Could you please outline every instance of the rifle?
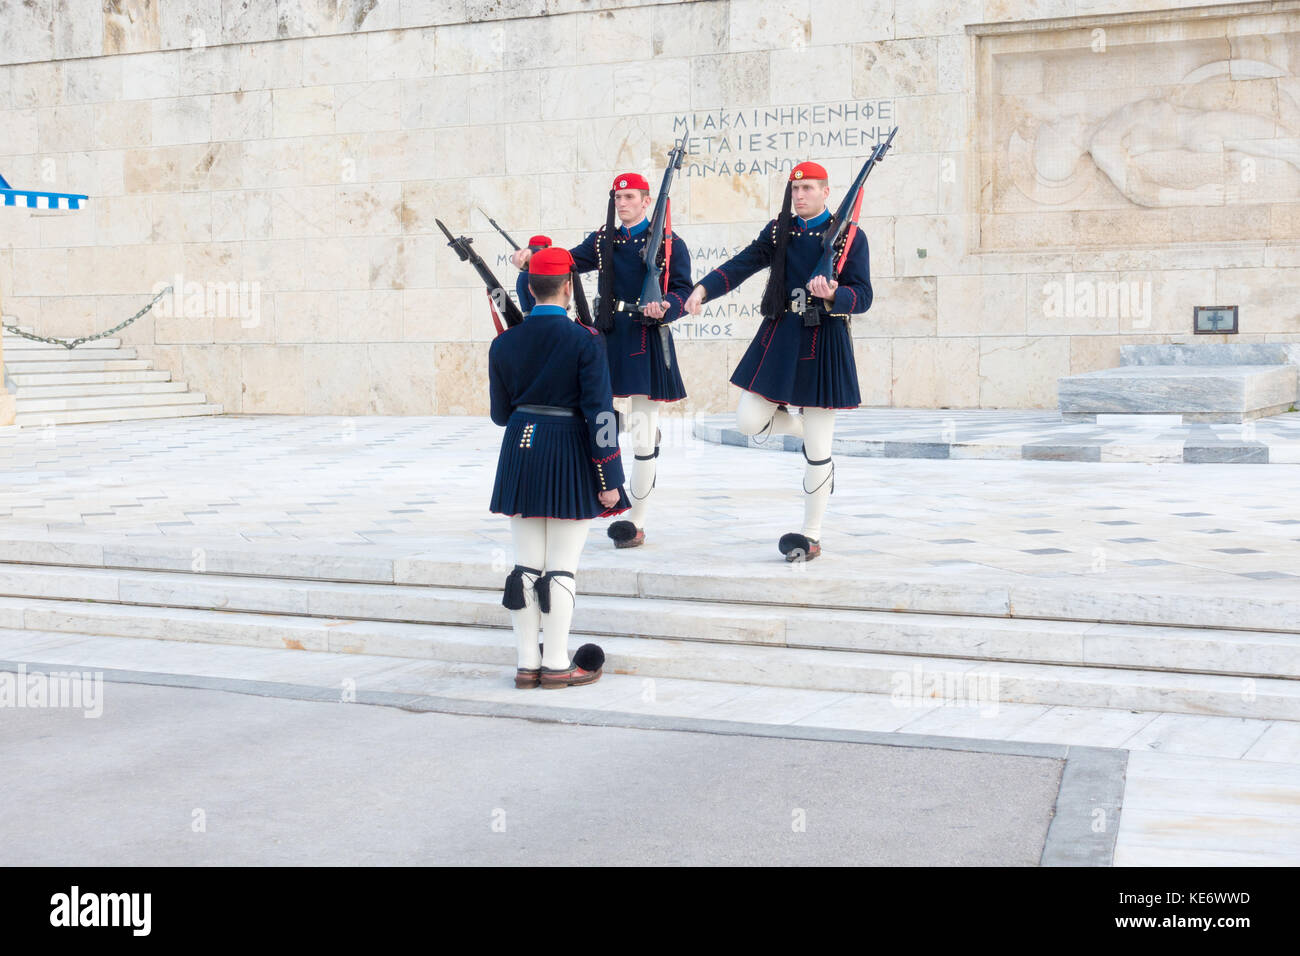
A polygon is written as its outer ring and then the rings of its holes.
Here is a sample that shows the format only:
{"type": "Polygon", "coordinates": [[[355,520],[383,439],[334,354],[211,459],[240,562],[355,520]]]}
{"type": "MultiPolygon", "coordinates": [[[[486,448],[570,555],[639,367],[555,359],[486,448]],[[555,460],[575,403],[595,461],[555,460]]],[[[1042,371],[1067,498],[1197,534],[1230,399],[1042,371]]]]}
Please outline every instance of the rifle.
{"type": "Polygon", "coordinates": [[[498,311],[504,314],[506,329],[523,323],[523,315],[484,261],[471,247],[472,239],[466,236],[454,237],[440,219],[434,220],[449,240],[448,244],[457,254],[461,260],[471,264],[485,283],[492,313],[492,318],[498,334],[504,331],[498,311]]]}
{"type": "MultiPolygon", "coordinates": [[[[671,250],[671,234],[666,238],[665,234],[671,230],[669,193],[674,172],[680,169],[685,156],[684,141],[677,141],[668,155],[668,160],[656,203],[646,243],[642,251],[646,273],[638,304],[641,307],[662,301],[667,289],[671,250]],[[665,261],[663,269],[658,266],[657,259],[661,246],[665,246],[665,261]]],[[[670,334],[666,325],[659,323],[662,350],[666,366],[671,368],[670,334]]]]}
{"type": "Polygon", "coordinates": [[[884,141],[877,144],[847,192],[836,214],[834,230],[827,230],[823,236],[822,254],[812,274],[822,276],[829,281],[834,281],[847,255],[858,228],[857,220],[860,212],[864,184],[873,167],[883,160],[884,154],[890,147],[899,127],[895,126],[884,141]],[[841,237],[846,237],[842,251],[837,261],[834,248],[841,237]]]}
{"type": "Polygon", "coordinates": [[[498,225],[495,220],[490,217],[480,207],[476,207],[479,211],[498,232],[511,246],[513,250],[518,251],[520,247],[503,228],[498,225]]]}

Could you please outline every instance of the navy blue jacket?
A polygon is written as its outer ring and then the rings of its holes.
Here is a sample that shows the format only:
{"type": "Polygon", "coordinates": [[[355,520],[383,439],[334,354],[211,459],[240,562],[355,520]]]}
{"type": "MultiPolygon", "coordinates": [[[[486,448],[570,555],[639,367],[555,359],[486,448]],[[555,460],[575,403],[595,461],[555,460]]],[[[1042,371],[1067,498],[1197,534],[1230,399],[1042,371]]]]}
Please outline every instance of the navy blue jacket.
{"type": "MultiPolygon", "coordinates": [[[[616,300],[635,303],[639,300],[647,272],[640,253],[649,235],[648,219],[630,228],[617,225],[612,240],[613,268],[613,293],[616,300]]],[[[681,236],[674,231],[669,271],[668,291],[662,298],[671,304],[662,322],[670,322],[682,316],[685,301],[693,289],[689,248],[681,236]]],[[[579,274],[599,269],[598,241],[602,228],[587,235],[582,243],[570,250],[579,274]]],[[[527,287],[528,272],[520,271],[515,287],[522,309],[527,311],[535,301],[527,287]]],[[[586,288],[588,296],[596,295],[596,286],[586,288]]]]}
{"type": "MultiPolygon", "coordinates": [[[[785,287],[787,301],[796,289],[806,287],[821,255],[824,230],[834,228],[835,216],[825,209],[822,214],[808,221],[795,216],[786,250],[785,287]]],[[[749,277],[770,265],[775,249],[776,219],[765,226],[756,239],[738,254],[709,273],[700,281],[710,301],[738,288],[749,277]]],[[[872,302],[873,295],[870,280],[868,243],[865,234],[859,229],[854,238],[849,254],[837,279],[838,285],[832,304],[827,310],[829,314],[843,316],[867,311],[872,302]]]]}
{"type": "Polygon", "coordinates": [[[505,426],[516,406],[527,404],[559,406],[580,410],[587,423],[592,461],[602,491],[620,487],[624,482],[608,367],[602,337],[595,331],[572,321],[563,308],[553,305],[534,306],[521,324],[507,329],[495,338],[489,349],[490,413],[494,424],[505,426]]]}

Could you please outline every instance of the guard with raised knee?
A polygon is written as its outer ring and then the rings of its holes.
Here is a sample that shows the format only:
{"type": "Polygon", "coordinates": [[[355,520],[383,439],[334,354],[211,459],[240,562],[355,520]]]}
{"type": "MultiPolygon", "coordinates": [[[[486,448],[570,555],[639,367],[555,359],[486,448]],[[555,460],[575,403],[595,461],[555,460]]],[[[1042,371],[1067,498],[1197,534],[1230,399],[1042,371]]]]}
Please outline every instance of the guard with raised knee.
{"type": "Polygon", "coordinates": [[[802,437],[805,462],[803,482],[804,519],[801,531],[784,534],[777,545],[787,561],[806,561],[821,555],[821,527],[834,482],[834,465],[831,454],[836,409],[858,407],[860,395],[850,330],[850,315],[867,311],[872,301],[867,238],[855,227],[864,174],[856,182],[839,216],[825,207],[830,191],[827,170],[815,162],[796,164],[789,176],[779,217],[769,222],[751,244],[700,280],[687,301],[687,312],[698,315],[704,301],[726,295],[766,266],[770,270],[762,302],[763,321],[730,380],[744,390],[736,412],[740,431],[764,440],[773,433],[802,437]]]}

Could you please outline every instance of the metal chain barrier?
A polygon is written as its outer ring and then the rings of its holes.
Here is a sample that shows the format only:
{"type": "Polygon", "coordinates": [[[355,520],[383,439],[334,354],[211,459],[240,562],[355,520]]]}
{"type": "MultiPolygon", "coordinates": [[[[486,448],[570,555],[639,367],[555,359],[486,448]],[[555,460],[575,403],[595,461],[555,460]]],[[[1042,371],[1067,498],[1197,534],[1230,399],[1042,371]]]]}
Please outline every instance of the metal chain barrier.
{"type": "Polygon", "coordinates": [[[146,314],[163,296],[172,291],[172,286],[169,285],[161,291],[147,304],[132,316],[108,330],[90,335],[69,340],[55,337],[42,336],[27,332],[10,325],[2,325],[5,330],[30,340],[51,344],[60,345],[70,350],[83,343],[106,337],[124,328],[146,314]]]}

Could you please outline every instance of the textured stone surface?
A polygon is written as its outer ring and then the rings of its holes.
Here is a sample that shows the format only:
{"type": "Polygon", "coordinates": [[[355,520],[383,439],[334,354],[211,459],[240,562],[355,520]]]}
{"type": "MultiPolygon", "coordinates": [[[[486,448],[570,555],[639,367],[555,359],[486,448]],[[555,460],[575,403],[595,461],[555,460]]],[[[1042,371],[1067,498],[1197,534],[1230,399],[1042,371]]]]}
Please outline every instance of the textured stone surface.
{"type": "Polygon", "coordinates": [[[1180,413],[1208,421],[1239,421],[1285,410],[1296,402],[1297,371],[1295,366],[1257,365],[1131,365],[1061,378],[1059,386],[1060,408],[1063,414],[1132,413],[1180,413]]]}
{"type": "Polygon", "coordinates": [[[1180,365],[1207,366],[1300,365],[1300,344],[1285,343],[1210,344],[1126,345],[1121,347],[1121,363],[1126,366],[1157,366],[1180,365]]]}
{"type": "MultiPolygon", "coordinates": [[[[865,402],[932,406],[1055,407],[1057,378],[1117,365],[1120,345],[1178,345],[1191,307],[1215,301],[1241,304],[1241,335],[1202,339],[1265,346],[1300,340],[1300,184],[1294,55],[1300,15],[1138,13],[1133,24],[1105,21],[1107,52],[1090,49],[1092,23],[1068,17],[1134,13],[1122,0],[851,2],[623,2],[619,0],[313,0],[297,3],[35,0],[0,21],[0,171],[13,182],[90,193],[87,210],[57,217],[0,209],[0,281],[6,312],[41,330],[80,333],[111,326],[159,281],[257,282],[264,322],[251,331],[218,315],[142,327],[156,351],[234,345],[220,392],[247,395],[259,412],[328,411],[382,405],[424,413],[476,405],[449,397],[481,392],[484,366],[445,344],[483,349],[492,329],[474,274],[446,252],[433,218],[470,237],[510,285],[507,249],[475,207],[486,209],[517,237],[542,231],[571,246],[602,221],[610,174],[632,168],[656,180],[671,140],[688,133],[692,157],[674,192],[675,219],[690,243],[697,277],[747,243],[780,203],[784,163],[821,158],[832,172],[832,203],[881,130],[901,125],[891,158],[872,175],[861,222],[870,245],[876,304],[854,327],[865,402]],[[297,345],[387,346],[400,339],[434,369],[403,366],[398,356],[326,362],[310,385],[300,376],[297,345]],[[1196,143],[1129,143],[1128,128],[1201,130],[1196,143]],[[371,366],[419,385],[328,377],[371,366]],[[1050,29],[1025,24],[1044,17],[1068,18],[1050,29]]],[[[724,411],[736,398],[726,379],[755,329],[760,276],[721,302],[689,333],[688,410],[724,411]]]]}

